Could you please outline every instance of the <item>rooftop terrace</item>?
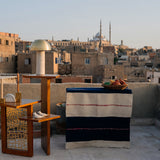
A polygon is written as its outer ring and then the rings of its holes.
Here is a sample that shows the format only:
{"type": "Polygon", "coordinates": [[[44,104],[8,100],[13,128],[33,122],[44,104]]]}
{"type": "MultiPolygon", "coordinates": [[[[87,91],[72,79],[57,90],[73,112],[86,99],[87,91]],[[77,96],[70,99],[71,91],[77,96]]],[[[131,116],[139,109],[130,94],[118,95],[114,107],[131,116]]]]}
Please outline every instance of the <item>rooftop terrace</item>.
{"type": "MultiPolygon", "coordinates": [[[[160,160],[160,131],[159,127],[160,113],[160,87],[158,84],[146,83],[129,83],[129,87],[133,92],[133,107],[131,123],[131,142],[130,149],[118,148],[98,148],[92,147],[86,148],[82,148],[67,150],[65,148],[65,135],[61,134],[53,134],[51,140],[51,155],[47,156],[43,151],[40,146],[41,142],[39,138],[34,138],[34,156],[31,158],[24,157],[5,154],[2,154],[1,149],[1,139],[0,142],[0,160],[17,159],[37,159],[43,159],[50,160],[48,159],[61,160],[126,160],[130,160],[134,159],[139,160],[160,160]]],[[[66,88],[77,87],[101,87],[101,84],[68,83],[62,84],[51,84],[51,113],[56,113],[56,104],[60,102],[65,102],[65,98],[66,88]]],[[[34,84],[20,84],[20,89],[23,98],[36,99],[40,99],[40,84],[34,84]]],[[[16,94],[16,84],[4,84],[4,94],[9,93],[16,94]]],[[[51,129],[55,131],[54,123],[51,124],[51,129]]],[[[38,110],[39,106],[37,105],[33,110],[38,110]]]]}
{"type": "Polygon", "coordinates": [[[118,148],[96,148],[94,147],[82,148],[67,150],[65,148],[65,135],[53,135],[51,139],[51,154],[50,156],[46,156],[46,155],[41,148],[40,145],[41,142],[40,139],[34,139],[34,156],[31,158],[19,156],[10,155],[1,153],[1,143],[0,146],[0,160],[10,160],[14,159],[19,160],[29,160],[27,159],[34,160],[66,160],[159,160],[160,158],[160,130],[156,128],[153,126],[131,126],[131,142],[130,149],[118,148]]]}

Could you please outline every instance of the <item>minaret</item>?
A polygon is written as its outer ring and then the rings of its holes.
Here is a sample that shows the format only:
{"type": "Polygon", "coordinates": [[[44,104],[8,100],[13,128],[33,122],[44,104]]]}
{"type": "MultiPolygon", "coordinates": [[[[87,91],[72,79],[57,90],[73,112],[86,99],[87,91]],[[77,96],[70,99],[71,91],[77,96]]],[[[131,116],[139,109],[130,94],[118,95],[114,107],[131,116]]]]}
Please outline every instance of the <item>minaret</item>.
{"type": "Polygon", "coordinates": [[[52,43],[54,41],[54,37],[52,35],[52,43]]]}
{"type": "Polygon", "coordinates": [[[111,21],[109,24],[109,43],[111,46],[111,21]]]}
{"type": "Polygon", "coordinates": [[[99,48],[101,54],[103,52],[102,41],[102,23],[100,19],[100,39],[99,48]]]}
{"type": "Polygon", "coordinates": [[[102,23],[100,19],[100,38],[99,49],[102,45],[102,38],[101,40],[102,32],[102,23]]]}

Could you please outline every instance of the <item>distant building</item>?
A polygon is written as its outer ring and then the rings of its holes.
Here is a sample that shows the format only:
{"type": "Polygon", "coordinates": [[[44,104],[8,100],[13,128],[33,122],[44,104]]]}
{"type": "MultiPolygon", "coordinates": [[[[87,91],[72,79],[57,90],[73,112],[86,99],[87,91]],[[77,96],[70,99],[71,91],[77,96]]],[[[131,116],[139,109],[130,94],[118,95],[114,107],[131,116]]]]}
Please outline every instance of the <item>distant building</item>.
{"type": "Polygon", "coordinates": [[[61,58],[61,62],[64,63],[71,63],[71,54],[66,51],[62,51],[61,53],[61,57],[59,58],[61,58]]]}
{"type": "MultiPolygon", "coordinates": [[[[92,76],[88,76],[80,75],[77,76],[73,75],[61,75],[60,77],[55,79],[51,79],[51,82],[56,83],[92,83],[92,76]]],[[[22,77],[22,83],[36,83],[41,82],[37,79],[35,79],[22,77]]]]}
{"type": "Polygon", "coordinates": [[[0,73],[15,73],[16,71],[16,61],[15,44],[15,40],[16,42],[19,38],[19,35],[17,34],[10,33],[0,32],[0,73]]]}
{"type": "Polygon", "coordinates": [[[96,49],[96,50],[98,49],[100,45],[104,47],[107,46],[112,46],[111,41],[111,23],[109,26],[109,40],[106,39],[104,35],[103,37],[102,30],[102,24],[100,20],[100,31],[91,39],[87,38],[89,39],[85,42],[86,41],[80,41],[78,37],[77,40],[72,40],[74,39],[68,40],[64,40],[58,41],[60,40],[56,41],[54,40],[52,36],[52,40],[48,40],[48,43],[49,41],[51,45],[52,44],[58,49],[64,49],[68,52],[70,53],[75,51],[77,48],[86,49],[84,48],[92,49],[96,49]]]}
{"type": "Polygon", "coordinates": [[[153,46],[144,46],[144,47],[139,49],[138,52],[139,54],[150,53],[155,52],[155,50],[151,47],[153,46]]]}
{"type": "MultiPolygon", "coordinates": [[[[32,53],[20,53],[18,54],[17,63],[17,72],[22,73],[30,73],[35,74],[36,72],[36,56],[35,52],[30,52],[32,53]]],[[[48,74],[57,74],[58,72],[58,52],[50,51],[46,51],[45,54],[45,73],[48,74]]]]}
{"type": "Polygon", "coordinates": [[[29,53],[31,44],[32,42],[31,41],[27,41],[19,40],[20,41],[16,41],[15,44],[15,49],[16,53],[29,53]]]}
{"type": "Polygon", "coordinates": [[[146,72],[147,70],[143,67],[124,67],[124,72],[126,76],[128,82],[146,82],[147,81],[146,78],[146,72]]]}
{"type": "Polygon", "coordinates": [[[76,52],[73,54],[72,55],[72,75],[92,75],[93,77],[93,82],[96,83],[104,81],[111,79],[120,78],[124,78],[124,71],[122,66],[114,65],[114,49],[113,52],[107,52],[100,53],[99,51],[91,52],[86,51],[84,52],[76,52]]]}
{"type": "Polygon", "coordinates": [[[154,67],[160,68],[160,52],[157,52],[153,59],[153,63],[154,67]]]}
{"type": "Polygon", "coordinates": [[[121,65],[125,63],[128,63],[128,56],[126,55],[122,55],[122,56],[118,58],[117,64],[120,64],[121,65]]]}
{"type": "Polygon", "coordinates": [[[159,83],[160,83],[160,72],[154,71],[155,70],[151,71],[147,71],[146,78],[148,81],[148,82],[159,83]]]}
{"type": "Polygon", "coordinates": [[[93,35],[93,39],[90,40],[91,44],[92,45],[96,48],[100,47],[99,46],[100,40],[101,38],[101,45],[104,46],[110,46],[111,45],[109,41],[102,35],[100,37],[100,32],[98,32],[94,37],[93,35]]]}

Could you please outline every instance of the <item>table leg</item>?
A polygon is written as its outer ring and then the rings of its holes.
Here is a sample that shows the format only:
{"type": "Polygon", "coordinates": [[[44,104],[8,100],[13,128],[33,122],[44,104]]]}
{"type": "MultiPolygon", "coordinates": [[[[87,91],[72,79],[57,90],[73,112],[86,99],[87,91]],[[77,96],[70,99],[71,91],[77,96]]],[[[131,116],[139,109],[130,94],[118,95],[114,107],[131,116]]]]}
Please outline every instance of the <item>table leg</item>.
{"type": "Polygon", "coordinates": [[[1,107],[1,133],[2,147],[2,152],[5,153],[6,153],[7,144],[7,140],[6,127],[6,107],[1,107]]]}
{"type": "MultiPolygon", "coordinates": [[[[27,121],[28,125],[27,123],[28,137],[28,156],[32,157],[33,155],[33,122],[31,121],[27,121]]],[[[33,105],[31,105],[27,107],[27,116],[30,116],[28,117],[32,116],[33,112],[33,105]]]]}
{"type": "MultiPolygon", "coordinates": [[[[41,107],[41,111],[44,113],[50,114],[50,79],[48,79],[42,78],[41,81],[41,98],[42,102],[41,107]]],[[[50,155],[50,121],[46,121],[48,122],[42,122],[41,125],[41,145],[43,149],[47,155],[50,155]]]]}

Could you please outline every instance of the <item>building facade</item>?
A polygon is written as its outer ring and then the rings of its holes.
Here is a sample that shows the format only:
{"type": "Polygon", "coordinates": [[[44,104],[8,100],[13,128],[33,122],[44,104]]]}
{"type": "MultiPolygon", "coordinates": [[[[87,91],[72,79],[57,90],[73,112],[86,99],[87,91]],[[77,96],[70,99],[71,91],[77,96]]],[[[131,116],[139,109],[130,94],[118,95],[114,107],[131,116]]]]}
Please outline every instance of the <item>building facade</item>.
{"type": "Polygon", "coordinates": [[[0,73],[15,73],[16,71],[16,60],[15,45],[15,41],[19,39],[19,35],[18,34],[14,34],[10,33],[0,32],[0,73]]]}
{"type": "Polygon", "coordinates": [[[92,75],[94,84],[95,83],[99,83],[103,81],[106,81],[110,79],[120,78],[124,78],[124,71],[123,66],[114,65],[114,49],[113,52],[106,52],[100,53],[99,51],[91,52],[76,52],[73,54],[72,55],[72,75],[92,75]]]}
{"type": "Polygon", "coordinates": [[[15,52],[18,53],[29,53],[31,44],[32,42],[31,41],[27,41],[19,40],[20,41],[16,41],[15,44],[15,52]]]}
{"type": "MultiPolygon", "coordinates": [[[[17,72],[22,73],[30,73],[35,74],[36,72],[36,53],[34,52],[30,52],[32,53],[20,53],[18,54],[17,63],[17,72]]],[[[50,51],[46,51],[45,54],[45,73],[48,74],[57,74],[58,72],[58,52],[50,51]]]]}

